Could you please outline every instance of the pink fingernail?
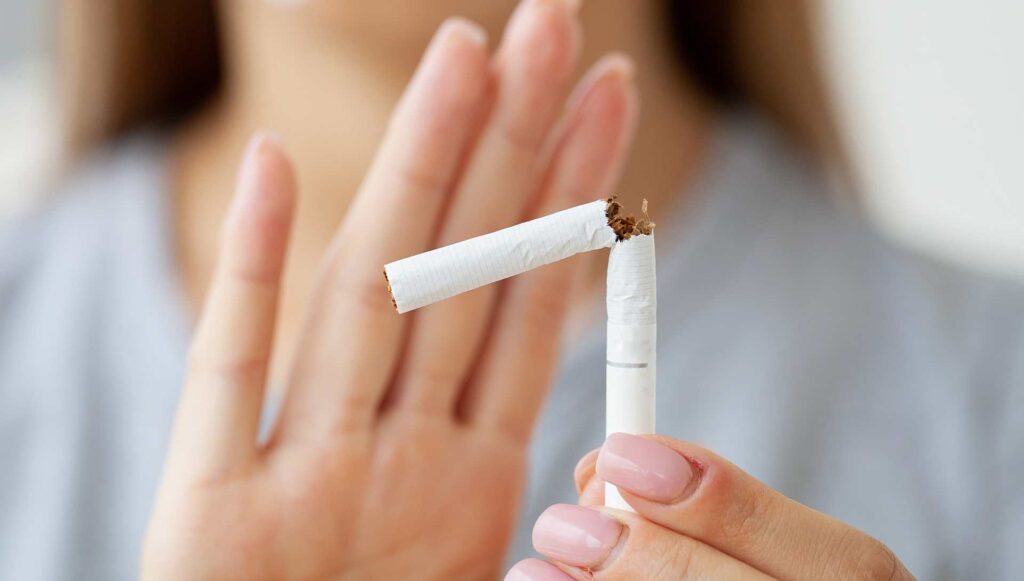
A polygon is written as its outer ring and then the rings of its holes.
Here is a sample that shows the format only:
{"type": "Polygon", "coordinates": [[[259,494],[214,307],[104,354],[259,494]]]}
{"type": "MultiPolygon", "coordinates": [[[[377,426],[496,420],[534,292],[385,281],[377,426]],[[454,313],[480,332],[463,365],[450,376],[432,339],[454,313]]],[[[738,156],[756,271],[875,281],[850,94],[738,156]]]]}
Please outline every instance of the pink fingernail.
{"type": "Polygon", "coordinates": [[[259,131],[252,136],[246,146],[236,172],[236,182],[238,186],[238,191],[243,195],[237,195],[234,199],[233,208],[244,202],[247,194],[252,194],[256,192],[255,188],[249,187],[248,181],[251,177],[260,155],[264,153],[271,147],[282,148],[282,140],[276,133],[265,131],[259,131]]]}
{"type": "Polygon", "coordinates": [[[442,23],[436,35],[438,40],[457,39],[462,40],[477,46],[484,47],[487,45],[487,33],[481,26],[467,19],[460,17],[450,17],[442,23]]]}
{"type": "Polygon", "coordinates": [[[536,550],[548,558],[573,566],[590,567],[599,565],[606,560],[618,541],[622,531],[622,525],[613,518],[592,509],[574,505],[560,504],[549,507],[539,518],[533,530],[533,543],[536,550]]]}
{"type": "Polygon", "coordinates": [[[674,501],[683,495],[695,475],[693,468],[687,460],[675,451],[660,443],[642,437],[619,433],[610,435],[601,450],[597,463],[597,473],[602,479],[638,496],[657,502],[665,503],[674,501]]]}
{"type": "Polygon", "coordinates": [[[572,581],[572,578],[553,565],[538,559],[526,559],[516,564],[508,573],[503,580],[507,581],[572,581]]]}

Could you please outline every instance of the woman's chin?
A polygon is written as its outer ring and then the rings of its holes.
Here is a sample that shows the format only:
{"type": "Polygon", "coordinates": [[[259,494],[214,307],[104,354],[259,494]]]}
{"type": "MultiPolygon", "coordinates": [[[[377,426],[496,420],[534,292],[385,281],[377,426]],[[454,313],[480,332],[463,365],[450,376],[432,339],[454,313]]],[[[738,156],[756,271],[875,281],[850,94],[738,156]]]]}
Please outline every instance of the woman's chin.
{"type": "Polygon", "coordinates": [[[517,0],[498,0],[483,2],[475,0],[376,0],[369,2],[363,0],[261,0],[283,10],[303,11],[314,17],[319,25],[327,24],[339,28],[339,33],[372,35],[378,39],[382,35],[393,40],[412,39],[428,40],[442,21],[450,16],[457,15],[473,20],[495,35],[500,32],[501,26],[515,7],[517,0]]]}

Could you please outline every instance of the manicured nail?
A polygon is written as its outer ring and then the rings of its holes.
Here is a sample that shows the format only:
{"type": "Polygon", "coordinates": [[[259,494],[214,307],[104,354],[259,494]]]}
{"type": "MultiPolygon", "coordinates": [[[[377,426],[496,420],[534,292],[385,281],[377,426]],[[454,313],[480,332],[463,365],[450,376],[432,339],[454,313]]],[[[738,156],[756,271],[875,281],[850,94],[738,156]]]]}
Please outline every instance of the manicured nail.
{"type": "Polygon", "coordinates": [[[622,525],[614,519],[600,512],[584,507],[565,504],[550,506],[539,518],[533,530],[533,544],[536,550],[546,557],[572,566],[591,567],[599,565],[605,561],[617,543],[622,531],[622,525]]]}
{"type": "Polygon", "coordinates": [[[572,581],[572,578],[553,565],[538,559],[527,559],[515,564],[505,577],[505,581],[572,581]]]}
{"type": "Polygon", "coordinates": [[[486,31],[479,25],[469,20],[459,17],[450,17],[444,21],[438,30],[435,38],[440,41],[448,41],[457,40],[464,41],[477,46],[486,47],[488,39],[486,31]]]}
{"type": "Polygon", "coordinates": [[[635,64],[632,58],[622,53],[612,53],[601,58],[580,81],[568,100],[567,108],[571,109],[577,107],[591,94],[598,83],[606,79],[626,85],[632,82],[635,76],[635,64]]]}
{"type": "Polygon", "coordinates": [[[657,502],[666,503],[679,499],[686,490],[695,475],[693,468],[685,458],[665,445],[639,436],[617,433],[608,437],[599,455],[597,465],[597,473],[602,479],[638,496],[657,502]]]}
{"type": "MultiPolygon", "coordinates": [[[[245,180],[251,175],[256,162],[259,156],[271,147],[275,147],[279,149],[283,148],[281,138],[275,133],[267,131],[259,131],[252,136],[246,146],[240,163],[237,170],[236,181],[240,186],[244,185],[248,185],[245,180]]],[[[240,191],[245,192],[252,188],[239,187],[240,191]]],[[[236,204],[240,201],[243,196],[236,196],[236,204]]]]}

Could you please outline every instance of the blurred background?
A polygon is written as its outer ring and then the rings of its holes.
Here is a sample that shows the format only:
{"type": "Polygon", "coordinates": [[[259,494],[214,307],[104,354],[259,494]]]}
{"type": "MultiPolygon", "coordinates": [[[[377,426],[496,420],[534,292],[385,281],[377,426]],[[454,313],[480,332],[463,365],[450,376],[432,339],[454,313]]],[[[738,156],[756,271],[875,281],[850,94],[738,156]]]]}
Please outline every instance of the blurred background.
{"type": "MultiPolygon", "coordinates": [[[[873,219],[892,237],[923,252],[977,268],[1008,274],[1024,280],[1024,116],[1024,73],[1012,64],[1024,51],[1024,3],[1017,0],[987,0],[978,4],[951,0],[822,0],[821,30],[828,75],[844,134],[873,219]]],[[[53,0],[0,0],[0,185],[0,218],[27,206],[55,174],[58,123],[53,82],[53,0]]]]}

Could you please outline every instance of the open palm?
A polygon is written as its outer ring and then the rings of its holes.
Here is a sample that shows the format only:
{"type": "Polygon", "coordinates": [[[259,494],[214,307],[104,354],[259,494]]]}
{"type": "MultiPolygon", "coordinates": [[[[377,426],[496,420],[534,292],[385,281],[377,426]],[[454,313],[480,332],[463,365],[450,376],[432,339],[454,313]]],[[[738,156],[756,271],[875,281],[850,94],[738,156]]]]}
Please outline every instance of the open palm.
{"type": "Polygon", "coordinates": [[[576,15],[569,1],[533,0],[516,10],[496,57],[489,57],[481,29],[460,19],[447,22],[437,34],[393,117],[385,139],[324,261],[275,428],[266,442],[257,443],[282,270],[296,189],[291,165],[275,138],[256,137],[243,160],[236,197],[225,223],[217,268],[193,344],[165,473],[143,551],[143,576],[150,579],[474,578],[497,575],[513,528],[523,484],[527,443],[554,369],[572,272],[567,264],[549,266],[498,287],[483,289],[404,317],[393,312],[381,268],[386,262],[606,195],[615,182],[630,137],[636,104],[629,62],[618,55],[601,60],[565,105],[579,44],[576,15]]]}

